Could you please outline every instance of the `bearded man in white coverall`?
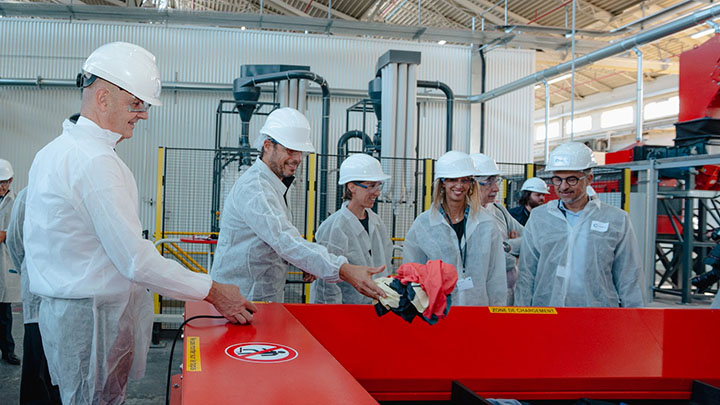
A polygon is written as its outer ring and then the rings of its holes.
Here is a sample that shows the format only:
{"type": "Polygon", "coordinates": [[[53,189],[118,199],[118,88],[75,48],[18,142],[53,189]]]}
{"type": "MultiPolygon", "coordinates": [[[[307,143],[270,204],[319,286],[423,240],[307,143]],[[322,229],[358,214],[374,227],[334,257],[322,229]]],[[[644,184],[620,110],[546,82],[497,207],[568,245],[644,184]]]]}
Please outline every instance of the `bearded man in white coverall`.
{"type": "Polygon", "coordinates": [[[147,119],[149,105],[160,105],[160,77],[154,56],[141,46],[116,41],[99,47],[85,61],[77,83],[82,87],[81,115],[76,122],[64,121],[62,134],[37,153],[30,170],[24,229],[25,252],[31,292],[40,296],[39,326],[52,380],[59,385],[62,401],[66,404],[119,404],[124,402],[128,378],[143,376],[152,325],[152,301],[148,289],[175,299],[211,302],[230,322],[243,324],[251,321],[256,307],[240,295],[237,287],[213,282],[209,276],[189,271],[176,262],[161,257],[151,241],[142,239],[138,210],[137,188],[133,175],[113,149],[120,141],[131,138],[136,122],[147,119]]]}
{"type": "Polygon", "coordinates": [[[534,209],[525,227],[519,262],[519,277],[515,293],[516,305],[525,306],[586,307],[643,307],[645,303],[645,290],[643,286],[643,274],[637,241],[628,214],[622,210],[590,197],[595,194],[590,187],[593,180],[592,167],[597,165],[590,149],[582,143],[570,142],[557,147],[550,155],[546,170],[552,172],[553,176],[551,180],[560,199],[552,201],[534,209]]]}
{"type": "Polygon", "coordinates": [[[303,114],[293,108],[281,108],[272,112],[268,117],[255,144],[260,151],[260,155],[252,166],[236,181],[227,197],[222,211],[217,249],[211,273],[214,280],[239,286],[242,293],[253,300],[284,302],[284,286],[290,263],[308,273],[307,282],[316,277],[329,282],[345,281],[363,295],[373,298],[385,295],[370,277],[385,270],[386,266],[370,267],[349,264],[346,257],[332,254],[322,245],[306,241],[292,223],[291,213],[286,200],[286,194],[305,153],[315,152],[309,122],[303,114]]]}

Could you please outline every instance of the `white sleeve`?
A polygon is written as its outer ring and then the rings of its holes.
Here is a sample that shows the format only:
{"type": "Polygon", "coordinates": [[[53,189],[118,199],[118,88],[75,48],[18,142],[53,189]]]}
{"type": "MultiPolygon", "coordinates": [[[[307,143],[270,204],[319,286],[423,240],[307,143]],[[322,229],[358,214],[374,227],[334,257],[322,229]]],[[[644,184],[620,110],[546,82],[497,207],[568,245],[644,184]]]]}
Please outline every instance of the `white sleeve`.
{"type": "Polygon", "coordinates": [[[535,244],[534,236],[532,232],[531,217],[525,227],[525,231],[522,238],[522,248],[521,246],[518,267],[518,278],[515,290],[515,306],[530,306],[532,303],[536,273],[539,260],[539,253],[535,244]]]}
{"type": "Polygon", "coordinates": [[[416,219],[409,229],[403,244],[403,250],[402,254],[403,258],[403,263],[413,263],[426,264],[428,258],[424,251],[420,247],[417,235],[419,226],[418,219],[416,219]]]}
{"type": "Polygon", "coordinates": [[[138,201],[132,201],[131,194],[123,178],[123,169],[116,160],[108,156],[100,156],[91,164],[87,165],[79,184],[82,199],[81,203],[87,211],[96,234],[106,253],[119,272],[126,278],[162,295],[181,300],[202,300],[208,295],[212,282],[209,275],[192,272],[176,262],[161,256],[152,242],[141,237],[142,230],[136,209],[138,201]]]}
{"type": "Polygon", "coordinates": [[[269,197],[267,193],[260,191],[253,195],[246,206],[246,210],[243,215],[247,223],[256,235],[271,247],[283,259],[307,272],[327,281],[334,282],[340,281],[339,272],[340,267],[347,262],[347,258],[329,253],[325,247],[318,244],[309,242],[302,237],[296,227],[288,220],[280,201],[269,197]]]}

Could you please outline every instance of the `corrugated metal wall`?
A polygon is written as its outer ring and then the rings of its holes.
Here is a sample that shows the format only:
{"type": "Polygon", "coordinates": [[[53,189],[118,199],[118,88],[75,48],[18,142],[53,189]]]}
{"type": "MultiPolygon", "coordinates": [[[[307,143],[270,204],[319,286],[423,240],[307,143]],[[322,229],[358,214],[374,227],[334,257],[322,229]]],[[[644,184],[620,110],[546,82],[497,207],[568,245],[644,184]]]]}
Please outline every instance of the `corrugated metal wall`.
{"type": "MultiPolygon", "coordinates": [[[[103,43],[121,40],[140,44],[155,54],[164,80],[201,83],[232,83],[242,64],[291,64],[308,65],[327,80],[331,89],[366,90],[368,81],[374,76],[376,59],[390,48],[423,52],[418,80],[439,80],[449,85],[458,96],[468,95],[471,88],[471,50],[467,47],[394,41],[214,28],[179,27],[148,24],[103,23],[10,19],[0,19],[0,38],[4,39],[0,53],[0,78],[19,78],[74,79],[87,55],[103,43]]],[[[137,125],[132,140],[121,143],[116,149],[136,176],[141,200],[141,219],[145,227],[152,228],[154,213],[151,201],[155,197],[157,146],[212,148],[214,144],[215,112],[219,100],[233,98],[230,93],[190,91],[165,91],[162,96],[164,106],[150,110],[150,120],[137,125]]],[[[75,88],[36,88],[8,86],[0,88],[0,157],[11,159],[15,167],[18,190],[27,184],[27,172],[35,153],[44,145],[59,134],[62,120],[79,111],[80,95],[75,88]]],[[[420,157],[437,157],[445,151],[445,108],[443,100],[420,102],[420,157]]],[[[345,130],[345,108],[361,99],[354,97],[332,97],[329,153],[335,153],[337,140],[345,130]]],[[[454,148],[469,150],[470,105],[456,102],[454,117],[454,148]]],[[[308,117],[315,130],[316,146],[320,145],[321,110],[320,97],[310,95],[308,105],[308,117]]],[[[240,127],[238,121],[224,126],[224,145],[236,145],[240,127]]],[[[256,134],[264,119],[260,117],[251,121],[251,134],[256,134]]],[[[360,129],[359,114],[351,115],[351,129],[360,129]]],[[[368,131],[372,137],[375,124],[374,116],[369,115],[368,131]]],[[[210,198],[190,195],[187,198],[210,198]]]]}
{"type": "MultiPolygon", "coordinates": [[[[485,152],[499,162],[516,163],[529,163],[533,161],[533,151],[534,133],[533,129],[534,95],[533,85],[524,88],[491,100],[485,104],[486,117],[485,152]]],[[[487,67],[486,92],[531,74],[535,72],[535,51],[503,49],[494,49],[486,55],[487,67]]],[[[478,103],[472,106],[472,135],[470,148],[472,152],[480,151],[480,107],[478,103]]],[[[480,58],[473,57],[472,83],[474,95],[481,93],[480,58]]]]}

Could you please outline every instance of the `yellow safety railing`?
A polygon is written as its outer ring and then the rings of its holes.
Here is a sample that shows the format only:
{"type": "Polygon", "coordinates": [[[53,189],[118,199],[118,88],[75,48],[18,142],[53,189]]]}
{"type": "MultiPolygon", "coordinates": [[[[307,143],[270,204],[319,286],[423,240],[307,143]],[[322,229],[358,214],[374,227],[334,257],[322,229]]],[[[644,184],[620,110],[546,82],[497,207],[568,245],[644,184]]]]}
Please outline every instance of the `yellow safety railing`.
{"type": "Polygon", "coordinates": [[[631,171],[628,167],[623,170],[623,195],[624,199],[623,208],[628,214],[630,210],[630,201],[631,179],[631,171]]]}
{"type": "MultiPolygon", "coordinates": [[[[313,153],[308,156],[308,182],[306,214],[307,217],[306,222],[305,237],[307,241],[314,242],[314,227],[315,207],[316,163],[317,155],[313,153]]],[[[304,283],[305,295],[305,303],[309,303],[310,289],[310,283],[304,283]]]]}
{"type": "Polygon", "coordinates": [[[424,198],[423,211],[424,211],[430,208],[432,200],[432,195],[433,173],[433,159],[425,159],[424,181],[425,185],[425,194],[424,198]]]}

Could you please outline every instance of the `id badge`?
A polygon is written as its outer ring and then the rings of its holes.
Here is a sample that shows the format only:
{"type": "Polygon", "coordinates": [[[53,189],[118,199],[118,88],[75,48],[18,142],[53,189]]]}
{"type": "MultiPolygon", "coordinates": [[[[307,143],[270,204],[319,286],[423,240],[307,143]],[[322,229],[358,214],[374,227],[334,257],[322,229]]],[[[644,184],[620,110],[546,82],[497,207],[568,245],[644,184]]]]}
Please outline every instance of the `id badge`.
{"type": "Polygon", "coordinates": [[[459,279],[456,285],[459,291],[471,289],[474,287],[473,283],[472,278],[468,276],[468,277],[461,279],[459,279]]]}

